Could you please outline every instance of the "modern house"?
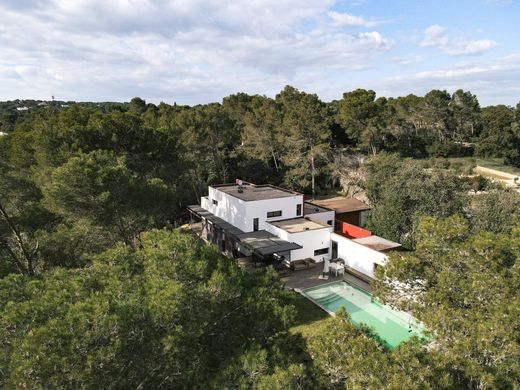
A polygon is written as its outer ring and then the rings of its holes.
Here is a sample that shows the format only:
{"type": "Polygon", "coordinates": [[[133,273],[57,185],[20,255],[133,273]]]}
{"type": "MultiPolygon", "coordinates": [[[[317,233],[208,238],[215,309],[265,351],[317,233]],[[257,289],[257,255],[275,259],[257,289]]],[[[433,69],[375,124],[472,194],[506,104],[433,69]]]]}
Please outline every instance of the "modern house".
{"type": "Polygon", "coordinates": [[[238,180],[236,183],[210,186],[208,190],[208,196],[201,198],[201,205],[188,206],[191,222],[200,222],[201,235],[207,240],[215,244],[224,252],[233,257],[251,256],[258,261],[278,261],[288,264],[292,262],[305,259],[317,262],[339,258],[343,259],[348,269],[368,277],[373,277],[375,267],[385,264],[387,257],[385,252],[400,247],[400,245],[374,235],[369,231],[362,228],[369,206],[355,199],[341,198],[308,202],[304,201],[304,194],[270,185],[258,185],[238,180]]]}

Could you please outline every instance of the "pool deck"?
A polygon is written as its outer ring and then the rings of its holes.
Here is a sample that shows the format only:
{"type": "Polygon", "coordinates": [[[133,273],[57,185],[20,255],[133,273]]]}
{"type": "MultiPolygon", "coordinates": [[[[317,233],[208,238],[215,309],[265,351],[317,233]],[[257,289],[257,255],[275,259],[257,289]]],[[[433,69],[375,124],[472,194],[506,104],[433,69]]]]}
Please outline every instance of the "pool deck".
{"type": "Polygon", "coordinates": [[[335,276],[330,274],[328,279],[321,279],[322,272],[322,268],[319,264],[316,268],[306,270],[292,271],[286,275],[282,275],[281,279],[287,288],[292,289],[297,289],[301,290],[337,281],[346,281],[368,292],[372,291],[368,283],[346,272],[344,275],[335,276]]]}

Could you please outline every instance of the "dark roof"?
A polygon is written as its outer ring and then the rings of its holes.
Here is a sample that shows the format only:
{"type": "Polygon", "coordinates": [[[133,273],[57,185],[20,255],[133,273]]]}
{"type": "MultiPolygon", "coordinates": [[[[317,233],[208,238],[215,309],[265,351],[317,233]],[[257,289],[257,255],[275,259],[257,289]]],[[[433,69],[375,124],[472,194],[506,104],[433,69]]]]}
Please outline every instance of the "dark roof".
{"type": "Polygon", "coordinates": [[[295,243],[289,242],[282,239],[265,230],[253,231],[255,232],[244,233],[237,236],[241,244],[245,245],[249,249],[256,252],[261,255],[269,255],[301,248],[303,247],[295,243]]]}
{"type": "Polygon", "coordinates": [[[318,213],[326,212],[331,210],[321,206],[319,206],[310,202],[306,201],[305,200],[304,207],[304,215],[308,215],[318,213]]]}
{"type": "Polygon", "coordinates": [[[368,210],[372,208],[361,201],[354,198],[338,197],[333,198],[316,200],[312,200],[312,203],[332,210],[335,210],[337,214],[359,211],[368,210]]]}
{"type": "Polygon", "coordinates": [[[387,250],[394,249],[401,247],[401,244],[385,239],[376,235],[371,235],[371,236],[353,239],[351,240],[353,241],[374,250],[382,252],[387,250]]]}
{"type": "Polygon", "coordinates": [[[240,229],[218,217],[198,205],[191,205],[186,208],[199,216],[205,219],[217,227],[221,229],[234,236],[236,236],[245,233],[240,229]]]}
{"type": "Polygon", "coordinates": [[[247,183],[241,186],[242,192],[239,192],[239,186],[235,184],[214,185],[213,188],[245,201],[254,201],[279,198],[294,197],[302,194],[270,185],[255,185],[247,183]]]}
{"type": "Polygon", "coordinates": [[[300,249],[303,247],[298,244],[286,241],[265,230],[254,231],[246,233],[211,213],[198,205],[191,205],[186,207],[188,210],[205,219],[219,228],[232,235],[243,245],[249,250],[264,256],[296,249],[300,249]]]}

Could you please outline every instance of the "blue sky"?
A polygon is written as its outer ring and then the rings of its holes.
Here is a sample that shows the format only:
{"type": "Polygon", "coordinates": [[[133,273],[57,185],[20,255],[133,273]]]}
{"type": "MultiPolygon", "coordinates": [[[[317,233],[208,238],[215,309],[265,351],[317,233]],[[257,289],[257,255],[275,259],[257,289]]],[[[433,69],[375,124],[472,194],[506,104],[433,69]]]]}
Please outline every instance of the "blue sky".
{"type": "Polygon", "coordinates": [[[287,84],[318,95],[325,100],[339,99],[344,92],[360,87],[374,89],[379,96],[399,96],[411,93],[422,95],[433,88],[453,90],[460,88],[476,93],[482,105],[499,104],[515,105],[520,99],[520,0],[454,0],[450,1],[328,0],[233,0],[0,0],[0,99],[28,98],[47,99],[52,95],[61,100],[123,101],[139,95],[148,101],[189,104],[217,101],[232,93],[243,92],[273,96],[287,84]]]}

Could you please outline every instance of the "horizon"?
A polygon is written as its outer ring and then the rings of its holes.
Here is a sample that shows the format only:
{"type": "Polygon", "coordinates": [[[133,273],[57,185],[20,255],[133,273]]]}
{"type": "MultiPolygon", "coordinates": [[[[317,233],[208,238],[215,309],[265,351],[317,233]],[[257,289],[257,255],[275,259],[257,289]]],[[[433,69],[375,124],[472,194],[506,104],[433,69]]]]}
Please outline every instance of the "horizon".
{"type": "Polygon", "coordinates": [[[0,31],[4,43],[0,48],[0,66],[1,100],[52,100],[83,102],[127,102],[137,95],[149,103],[192,105],[221,102],[224,97],[240,92],[273,97],[288,84],[308,93],[315,93],[324,101],[339,100],[345,92],[361,88],[374,90],[378,97],[422,96],[432,89],[447,90],[450,94],[460,89],[474,93],[482,106],[501,104],[515,106],[520,100],[520,49],[515,39],[520,33],[520,27],[516,22],[520,13],[519,0],[466,0],[453,3],[398,1],[389,3],[381,0],[300,1],[288,0],[283,2],[267,0],[250,4],[246,2],[123,0],[108,4],[100,0],[83,0],[72,3],[63,0],[23,1],[7,0],[0,7],[5,19],[0,31]]]}

